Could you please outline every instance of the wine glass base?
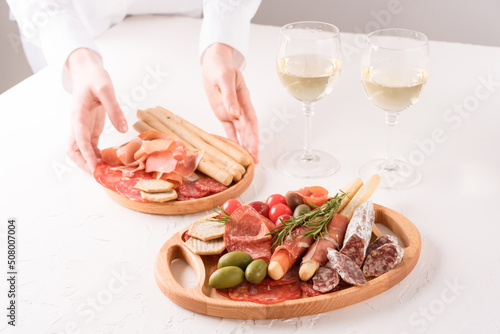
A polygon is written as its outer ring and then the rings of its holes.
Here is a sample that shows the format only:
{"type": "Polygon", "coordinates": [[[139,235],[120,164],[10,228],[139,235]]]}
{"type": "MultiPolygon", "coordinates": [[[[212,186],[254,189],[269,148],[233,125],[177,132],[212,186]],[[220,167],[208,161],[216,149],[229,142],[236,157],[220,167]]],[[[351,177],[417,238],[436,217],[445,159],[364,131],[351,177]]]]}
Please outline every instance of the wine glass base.
{"type": "Polygon", "coordinates": [[[339,163],[336,158],[325,152],[315,150],[311,150],[307,152],[303,150],[298,150],[296,151],[288,152],[281,156],[278,161],[278,168],[280,172],[292,176],[302,178],[306,178],[325,177],[334,173],[339,169],[339,163]]]}
{"type": "Polygon", "coordinates": [[[358,170],[358,175],[364,180],[366,180],[374,174],[380,175],[381,181],[378,188],[399,190],[411,188],[419,183],[422,178],[422,174],[414,166],[407,162],[399,159],[394,159],[394,163],[393,168],[388,169],[384,168],[385,163],[385,159],[376,159],[368,162],[361,166],[358,170]]]}

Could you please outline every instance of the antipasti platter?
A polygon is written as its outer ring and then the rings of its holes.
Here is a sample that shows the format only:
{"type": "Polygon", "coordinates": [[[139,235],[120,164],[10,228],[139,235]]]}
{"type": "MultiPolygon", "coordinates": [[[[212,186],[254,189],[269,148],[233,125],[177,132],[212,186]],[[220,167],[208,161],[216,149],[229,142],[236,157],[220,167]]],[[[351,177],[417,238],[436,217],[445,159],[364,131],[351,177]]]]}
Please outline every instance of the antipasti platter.
{"type": "MultiPolygon", "coordinates": [[[[236,231],[250,231],[259,206],[252,206],[254,202],[238,207],[231,212],[222,211],[226,217],[223,237],[226,250],[219,255],[202,255],[189,243],[195,227],[202,222],[224,222],[220,214],[214,213],[178,231],[162,246],[155,260],[155,279],[162,293],[177,304],[192,311],[212,316],[245,319],[272,319],[296,317],[326,312],[354,304],[382,293],[403,280],[414,268],[420,255],[421,243],[419,231],[412,222],[398,212],[366,200],[375,189],[372,185],[370,191],[362,188],[358,191],[361,195],[348,198],[354,204],[345,206],[343,210],[331,205],[340,193],[353,194],[341,191],[334,197],[325,195],[324,205],[314,205],[309,203],[311,210],[302,215],[276,219],[271,211],[270,217],[281,225],[263,234],[253,235],[248,238],[236,231]],[[296,230],[303,216],[312,217],[311,221],[320,221],[324,214],[328,222],[329,234],[312,241],[305,247],[306,239],[297,233],[294,240],[285,235],[283,245],[271,245],[272,256],[267,258],[263,254],[261,245],[266,235],[279,235],[279,230],[290,227],[296,230]],[[227,268],[220,264],[230,254],[242,253],[241,249],[252,253],[253,261],[247,267],[244,278],[233,287],[226,288],[226,282],[216,282],[217,273],[227,268]],[[186,288],[176,280],[171,263],[175,260],[183,260],[193,269],[197,278],[196,287],[186,288]],[[334,242],[339,237],[337,244],[328,248],[328,259],[314,268],[314,272],[309,274],[307,264],[316,257],[308,254],[326,246],[316,246],[328,238],[334,242]],[[256,258],[264,258],[267,264],[266,278],[254,281],[255,275],[248,276],[248,270],[256,258]],[[336,217],[345,215],[350,219],[339,235],[339,228],[330,229],[330,225],[336,221],[336,217]],[[391,232],[384,236],[376,226],[384,225],[391,232]],[[284,265],[278,254],[284,252],[288,255],[284,265]],[[357,250],[363,253],[361,262],[355,260],[357,250]],[[326,281],[330,285],[334,280],[337,287],[324,289],[326,281]],[[297,246],[309,248],[297,255],[297,246]],[[239,220],[245,221],[238,228],[233,224],[239,220]],[[336,211],[329,217],[325,210],[336,211]],[[338,276],[335,282],[331,272],[338,276]],[[392,240],[387,244],[379,246],[388,240],[392,240]],[[242,249],[239,243],[245,244],[242,249]],[[260,249],[255,251],[250,248],[260,249]]],[[[265,217],[260,219],[267,224],[265,217]]]]}
{"type": "Polygon", "coordinates": [[[239,196],[250,185],[254,175],[254,165],[253,158],[247,150],[238,144],[228,139],[208,133],[162,107],[137,111],[138,120],[133,127],[141,134],[119,147],[110,147],[100,151],[102,158],[94,172],[94,177],[105,189],[108,195],[118,203],[130,209],[146,213],[170,215],[185,214],[208,210],[220,205],[229,199],[239,196]]]}

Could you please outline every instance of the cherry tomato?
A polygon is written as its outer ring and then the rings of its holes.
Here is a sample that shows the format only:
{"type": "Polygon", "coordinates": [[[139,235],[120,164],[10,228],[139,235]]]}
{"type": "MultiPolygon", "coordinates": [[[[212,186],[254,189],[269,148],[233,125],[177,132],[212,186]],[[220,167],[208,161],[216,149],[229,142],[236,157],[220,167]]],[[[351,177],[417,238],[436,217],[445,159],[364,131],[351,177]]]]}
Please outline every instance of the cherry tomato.
{"type": "Polygon", "coordinates": [[[268,205],[264,203],[259,201],[255,201],[248,204],[250,206],[254,208],[258,213],[267,218],[269,218],[269,210],[270,210],[268,205]]]}
{"type": "Polygon", "coordinates": [[[276,205],[281,203],[286,205],[286,199],[283,195],[279,194],[273,194],[267,198],[266,203],[267,204],[269,208],[271,208],[276,205]]]}
{"type": "Polygon", "coordinates": [[[229,199],[222,205],[222,209],[229,214],[230,214],[235,210],[241,206],[241,204],[238,200],[234,199],[229,199]]]}
{"type": "Polygon", "coordinates": [[[287,214],[283,214],[279,216],[276,223],[276,226],[279,226],[291,219],[294,218],[291,215],[287,214]]]}
{"type": "Polygon", "coordinates": [[[278,219],[281,215],[287,214],[291,216],[293,214],[291,210],[286,204],[280,203],[278,204],[277,204],[272,207],[271,208],[269,212],[269,219],[275,224],[277,223],[278,219]]]}

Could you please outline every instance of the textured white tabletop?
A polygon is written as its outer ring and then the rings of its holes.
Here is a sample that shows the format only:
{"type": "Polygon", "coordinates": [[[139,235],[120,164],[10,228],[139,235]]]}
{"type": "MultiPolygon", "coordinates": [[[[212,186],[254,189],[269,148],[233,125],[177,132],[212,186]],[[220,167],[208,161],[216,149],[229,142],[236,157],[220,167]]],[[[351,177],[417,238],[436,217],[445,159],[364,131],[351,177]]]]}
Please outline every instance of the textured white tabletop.
{"type": "MultiPolygon", "coordinates": [[[[309,333],[498,333],[500,329],[498,302],[500,298],[500,225],[495,215],[500,195],[500,48],[437,42],[430,42],[431,70],[428,88],[419,102],[401,115],[396,135],[395,151],[418,165],[424,176],[419,186],[403,191],[376,190],[373,201],[402,213],[416,225],[422,236],[421,257],[416,267],[402,282],[378,296],[346,308],[306,317],[277,320],[238,320],[213,317],[195,313],[178,306],[162,294],[154,282],[153,261],[160,247],[177,231],[206,213],[177,216],[156,216],[131,211],[114,203],[91,177],[73,166],[64,155],[69,123],[69,95],[62,90],[58,77],[45,69],[0,96],[1,175],[0,198],[0,261],[7,277],[7,227],[9,218],[17,219],[17,328],[7,325],[7,281],[2,277],[0,286],[3,312],[0,333],[309,333]]],[[[339,171],[329,178],[304,180],[278,174],[275,164],[281,153],[301,146],[303,124],[299,103],[287,94],[278,81],[274,60],[279,27],[252,25],[251,46],[244,74],[259,118],[262,152],[252,185],[238,199],[247,202],[310,185],[322,185],[333,192],[355,176],[357,168],[368,159],[384,156],[385,128],[382,114],[365,96],[360,83],[360,35],[343,34],[344,58],[341,80],[331,95],[317,103],[317,112],[313,119],[313,146],[331,152],[342,162],[339,171]]],[[[97,39],[99,46],[130,124],[134,123],[136,109],[161,105],[214,133],[224,134],[221,126],[210,111],[202,86],[197,46],[201,20],[155,16],[129,18],[97,39]]],[[[121,144],[135,135],[133,129],[123,136],[107,126],[101,140],[101,148],[121,144]]],[[[188,269],[179,268],[180,274],[188,284],[193,278],[188,269]]]]}

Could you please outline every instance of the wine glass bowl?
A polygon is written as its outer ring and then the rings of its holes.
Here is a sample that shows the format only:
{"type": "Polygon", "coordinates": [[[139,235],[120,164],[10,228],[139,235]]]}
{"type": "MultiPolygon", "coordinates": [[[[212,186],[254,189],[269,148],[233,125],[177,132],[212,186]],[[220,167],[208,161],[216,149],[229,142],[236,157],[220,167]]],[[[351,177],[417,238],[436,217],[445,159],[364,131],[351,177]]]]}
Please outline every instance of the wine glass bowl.
{"type": "Polygon", "coordinates": [[[332,174],[338,169],[339,163],[334,157],[325,152],[314,150],[310,147],[311,125],[311,118],[314,113],[315,102],[332,92],[339,79],[341,68],[341,52],[338,28],[331,24],[320,22],[305,22],[289,23],[280,29],[280,42],[277,54],[277,70],[280,81],[289,94],[302,103],[302,107],[305,120],[304,145],[303,149],[285,153],[278,161],[278,167],[280,171],[286,174],[298,177],[322,177],[332,174]]]}
{"type": "Polygon", "coordinates": [[[381,183],[379,187],[390,189],[407,189],[419,183],[422,177],[420,172],[408,162],[402,159],[396,159],[392,150],[392,142],[393,130],[397,124],[400,112],[408,108],[417,102],[426,85],[429,72],[429,55],[427,38],[423,33],[405,29],[384,29],[368,34],[361,64],[361,79],[364,90],[368,98],[378,107],[384,111],[388,133],[387,138],[387,153],[385,158],[371,160],[359,168],[358,174],[364,178],[377,173],[381,176],[381,183]]]}

